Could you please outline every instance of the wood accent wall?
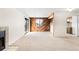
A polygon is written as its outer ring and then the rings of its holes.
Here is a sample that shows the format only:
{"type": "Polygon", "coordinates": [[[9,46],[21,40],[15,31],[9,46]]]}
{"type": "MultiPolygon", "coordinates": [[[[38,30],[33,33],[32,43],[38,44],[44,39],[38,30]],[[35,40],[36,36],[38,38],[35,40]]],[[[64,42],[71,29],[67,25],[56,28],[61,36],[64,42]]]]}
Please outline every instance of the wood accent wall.
{"type": "Polygon", "coordinates": [[[48,19],[48,17],[41,18],[37,17],[38,18],[31,17],[30,20],[30,31],[33,32],[45,32],[50,31],[50,19],[48,19]],[[43,21],[41,26],[37,26],[36,23],[37,18],[38,19],[43,21]]]}
{"type": "Polygon", "coordinates": [[[30,20],[30,31],[32,32],[36,32],[37,31],[36,22],[35,24],[36,20],[34,18],[30,20]]]}

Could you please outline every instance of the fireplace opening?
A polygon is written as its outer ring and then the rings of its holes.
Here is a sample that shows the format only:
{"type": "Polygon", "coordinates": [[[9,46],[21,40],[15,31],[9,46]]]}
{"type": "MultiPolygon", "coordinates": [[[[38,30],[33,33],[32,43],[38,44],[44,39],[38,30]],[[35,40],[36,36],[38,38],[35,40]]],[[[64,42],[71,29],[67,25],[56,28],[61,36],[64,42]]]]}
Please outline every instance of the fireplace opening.
{"type": "Polygon", "coordinates": [[[5,31],[0,31],[0,51],[4,49],[5,49],[5,31]]]}

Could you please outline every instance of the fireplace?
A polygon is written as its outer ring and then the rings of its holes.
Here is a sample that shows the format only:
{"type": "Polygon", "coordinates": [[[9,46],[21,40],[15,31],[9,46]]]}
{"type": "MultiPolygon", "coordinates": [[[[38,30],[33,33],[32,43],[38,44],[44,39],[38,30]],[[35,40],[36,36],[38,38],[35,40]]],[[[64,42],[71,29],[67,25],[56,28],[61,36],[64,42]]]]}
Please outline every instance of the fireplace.
{"type": "Polygon", "coordinates": [[[5,31],[0,31],[0,51],[4,49],[5,49],[5,38],[6,40],[5,35],[5,31]]]}

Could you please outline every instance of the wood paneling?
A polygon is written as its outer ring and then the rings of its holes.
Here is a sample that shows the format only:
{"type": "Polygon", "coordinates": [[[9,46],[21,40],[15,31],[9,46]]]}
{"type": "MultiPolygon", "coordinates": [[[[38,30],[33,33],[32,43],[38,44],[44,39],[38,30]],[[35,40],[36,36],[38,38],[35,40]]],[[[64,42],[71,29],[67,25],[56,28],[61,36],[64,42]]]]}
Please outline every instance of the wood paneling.
{"type": "MultiPolygon", "coordinates": [[[[33,32],[43,32],[50,31],[50,20],[47,18],[30,18],[31,22],[30,20],[30,31],[33,32]],[[36,21],[37,20],[39,20],[37,19],[42,20],[42,24],[39,24],[39,26],[37,26],[36,21]]],[[[40,21],[38,22],[40,23],[40,21]]]]}

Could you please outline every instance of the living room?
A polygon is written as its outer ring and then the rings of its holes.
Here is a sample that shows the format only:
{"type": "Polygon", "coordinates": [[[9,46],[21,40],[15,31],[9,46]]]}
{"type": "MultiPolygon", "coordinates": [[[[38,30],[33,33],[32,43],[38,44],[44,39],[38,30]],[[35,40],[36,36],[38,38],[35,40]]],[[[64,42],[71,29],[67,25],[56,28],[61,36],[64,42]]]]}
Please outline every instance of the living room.
{"type": "MultiPolygon", "coordinates": [[[[5,42],[6,50],[8,50],[13,49],[11,50],[15,49],[14,50],[18,49],[18,46],[15,45],[11,46],[11,45],[22,38],[22,37],[27,36],[27,34],[31,33],[30,30],[30,25],[28,25],[29,24],[30,22],[30,18],[28,17],[41,17],[45,18],[45,17],[49,18],[50,14],[52,17],[49,19],[48,20],[52,19],[51,20],[53,21],[50,22],[49,33],[50,31],[52,38],[56,39],[53,37],[69,37],[67,38],[72,37],[78,37],[78,35],[76,34],[72,35],[74,34],[71,34],[67,33],[67,28],[66,30],[67,26],[67,17],[71,17],[70,16],[72,17],[77,16],[75,18],[76,20],[76,18],[79,13],[78,8],[77,9],[73,9],[61,8],[0,8],[0,15],[1,13],[0,18],[0,29],[6,31],[6,35],[5,33],[6,38],[5,42]],[[26,30],[25,32],[25,26],[26,21],[25,18],[29,20],[29,23],[26,25],[26,27],[29,26],[27,27],[29,28],[26,28],[26,30]]],[[[76,31],[73,33],[78,33],[77,27],[74,31],[76,31]]],[[[34,34],[36,35],[40,35],[40,34],[34,34]]],[[[47,32],[49,31],[46,31],[45,31],[43,32],[47,32]]],[[[41,36],[43,33],[42,34],[43,31],[42,31],[41,33],[42,33],[41,36]]],[[[26,42],[25,46],[27,44],[26,42]]],[[[35,30],[34,32],[36,32],[35,30]]],[[[29,40],[28,38],[27,40],[29,40]]],[[[45,42],[44,44],[46,44],[45,42]]],[[[40,50],[39,48],[38,50],[40,50]]],[[[71,38],[70,39],[71,41],[71,38]]],[[[62,48],[61,49],[62,51],[62,48]]]]}

